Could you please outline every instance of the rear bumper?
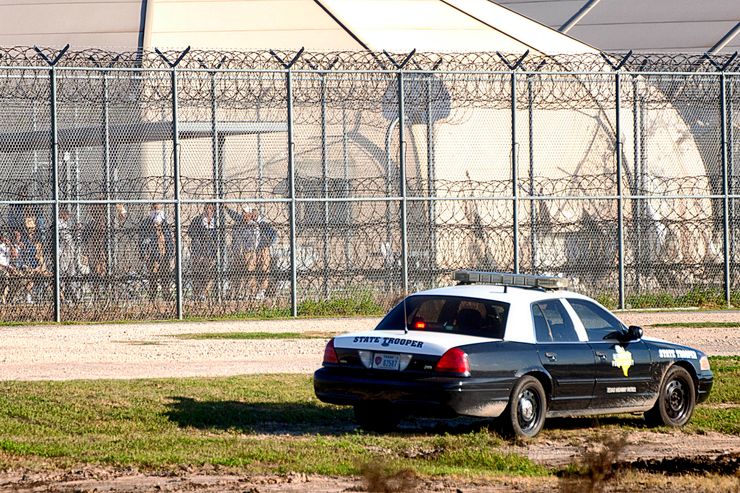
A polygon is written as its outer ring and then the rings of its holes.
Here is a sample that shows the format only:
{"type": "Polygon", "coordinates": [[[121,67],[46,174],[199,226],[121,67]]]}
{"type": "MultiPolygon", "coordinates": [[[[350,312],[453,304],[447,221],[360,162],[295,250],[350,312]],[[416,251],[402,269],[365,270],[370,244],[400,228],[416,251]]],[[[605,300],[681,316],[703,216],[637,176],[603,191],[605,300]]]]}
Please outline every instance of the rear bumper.
{"type": "Polygon", "coordinates": [[[322,367],[314,373],[314,389],[317,397],[323,402],[340,405],[355,405],[365,403],[390,403],[406,412],[424,416],[453,417],[459,415],[485,417],[495,417],[501,414],[506,407],[510,390],[507,386],[472,378],[432,377],[414,380],[404,380],[385,378],[381,376],[342,372],[322,367]]]}

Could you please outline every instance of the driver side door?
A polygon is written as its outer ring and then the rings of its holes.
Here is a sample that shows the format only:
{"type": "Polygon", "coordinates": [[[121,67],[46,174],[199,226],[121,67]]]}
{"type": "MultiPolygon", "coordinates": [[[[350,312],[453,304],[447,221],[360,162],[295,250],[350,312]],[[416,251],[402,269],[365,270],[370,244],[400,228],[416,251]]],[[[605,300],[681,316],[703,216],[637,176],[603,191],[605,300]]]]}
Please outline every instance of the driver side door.
{"type": "Polygon", "coordinates": [[[567,301],[576,313],[584,327],[588,336],[588,343],[594,351],[596,363],[594,397],[589,407],[601,409],[633,409],[648,405],[654,397],[654,389],[652,389],[651,362],[650,352],[646,344],[641,340],[628,341],[619,336],[626,332],[626,328],[618,319],[605,309],[597,304],[585,299],[568,299],[567,301]]]}

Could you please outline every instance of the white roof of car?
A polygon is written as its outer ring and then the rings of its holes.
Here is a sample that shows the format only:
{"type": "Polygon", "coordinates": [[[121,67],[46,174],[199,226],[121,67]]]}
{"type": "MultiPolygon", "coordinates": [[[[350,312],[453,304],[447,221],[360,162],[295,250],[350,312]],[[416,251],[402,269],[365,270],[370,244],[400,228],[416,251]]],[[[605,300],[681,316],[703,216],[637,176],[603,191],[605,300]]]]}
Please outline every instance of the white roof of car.
{"type": "Polygon", "coordinates": [[[581,294],[565,290],[545,290],[533,288],[526,288],[509,286],[505,287],[500,285],[486,284],[466,284],[421,291],[413,294],[411,296],[424,295],[455,296],[493,300],[511,304],[518,303],[530,303],[542,300],[560,298],[578,298],[591,299],[581,294]]]}
{"type": "MultiPolygon", "coordinates": [[[[543,300],[570,298],[594,300],[584,295],[566,290],[546,290],[535,288],[528,288],[479,283],[472,283],[440,288],[418,292],[410,296],[430,295],[437,296],[453,296],[497,301],[509,304],[504,340],[527,343],[536,343],[531,314],[531,303],[543,300]]],[[[575,312],[566,304],[565,308],[573,322],[580,340],[587,340],[585,329],[575,312]]]]}

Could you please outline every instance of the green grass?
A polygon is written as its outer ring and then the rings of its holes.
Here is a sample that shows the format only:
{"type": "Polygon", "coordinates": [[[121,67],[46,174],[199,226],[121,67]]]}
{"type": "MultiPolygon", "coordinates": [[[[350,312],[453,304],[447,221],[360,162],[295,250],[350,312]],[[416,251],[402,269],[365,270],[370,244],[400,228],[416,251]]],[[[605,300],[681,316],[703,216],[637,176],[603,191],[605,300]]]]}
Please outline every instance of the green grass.
{"type": "MultiPolygon", "coordinates": [[[[658,292],[634,294],[627,294],[625,301],[626,308],[633,309],[645,309],[662,308],[669,309],[673,308],[694,307],[705,309],[723,309],[728,308],[723,290],[710,288],[694,288],[683,294],[673,294],[665,292],[658,292]]],[[[611,309],[617,308],[619,300],[610,294],[601,294],[594,297],[603,305],[611,309]]],[[[733,306],[740,306],[740,291],[731,291],[730,301],[733,306]]]]}
{"type": "Polygon", "coordinates": [[[326,300],[305,300],[299,303],[297,312],[299,316],[313,317],[342,316],[380,316],[385,314],[387,310],[376,299],[370,291],[362,291],[352,296],[346,297],[330,298],[326,300]]]}
{"type": "Polygon", "coordinates": [[[733,356],[729,357],[709,357],[714,377],[714,384],[708,400],[703,404],[698,405],[689,426],[689,430],[704,431],[714,431],[736,435],[740,435],[740,356],[733,356]]]}
{"type": "Polygon", "coordinates": [[[166,337],[174,337],[178,339],[194,340],[222,339],[227,340],[249,340],[272,339],[330,339],[335,334],[316,332],[305,332],[301,333],[295,332],[222,332],[220,333],[190,333],[171,335],[166,337]]]}
{"type": "Polygon", "coordinates": [[[740,327],[740,322],[678,322],[676,323],[661,323],[651,324],[650,327],[663,327],[694,328],[735,328],[740,327]]]}
{"type": "MultiPolygon", "coordinates": [[[[378,317],[386,314],[388,307],[369,291],[363,290],[356,293],[338,297],[332,297],[327,299],[305,300],[299,302],[297,309],[298,318],[353,317],[378,317]]],[[[186,321],[194,322],[215,321],[288,319],[293,318],[290,306],[283,305],[271,307],[257,306],[253,308],[228,314],[209,316],[202,316],[186,315],[182,320],[169,318],[148,320],[134,319],[123,320],[119,319],[109,320],[66,320],[60,323],[49,321],[22,320],[18,321],[0,321],[0,326],[53,325],[106,324],[138,324],[144,321],[148,323],[166,323],[186,321]]]]}
{"type": "Polygon", "coordinates": [[[502,441],[495,433],[471,426],[441,434],[421,430],[385,435],[365,434],[355,430],[350,409],[321,404],[314,397],[310,378],[306,376],[280,375],[220,378],[119,381],[26,382],[0,382],[0,467],[21,463],[43,464],[50,460],[59,465],[86,463],[164,469],[180,465],[219,464],[250,472],[300,472],[326,474],[358,474],[362,465],[381,456],[399,468],[411,468],[422,474],[454,474],[489,476],[500,474],[543,475],[549,472],[520,456],[499,451],[502,441]]]}
{"type": "MultiPolygon", "coordinates": [[[[357,431],[349,408],[325,405],[315,398],[310,377],[303,375],[257,375],[236,377],[114,381],[28,382],[0,382],[0,468],[17,465],[68,466],[86,463],[171,470],[182,465],[223,465],[254,473],[282,473],[291,471],[333,475],[359,474],[363,464],[379,460],[426,475],[451,474],[485,477],[500,475],[547,475],[551,472],[521,456],[502,451],[503,439],[478,423],[464,420],[451,424],[421,422],[396,434],[375,435],[357,431]]],[[[691,434],[712,431],[740,435],[740,357],[712,357],[711,362],[716,381],[708,403],[699,406],[686,430],[688,441],[691,434]]],[[[586,419],[553,420],[543,431],[543,438],[565,438],[582,434],[581,426],[595,426],[586,419]]],[[[597,426],[606,431],[645,427],[641,419],[630,416],[603,419],[597,426]]]]}

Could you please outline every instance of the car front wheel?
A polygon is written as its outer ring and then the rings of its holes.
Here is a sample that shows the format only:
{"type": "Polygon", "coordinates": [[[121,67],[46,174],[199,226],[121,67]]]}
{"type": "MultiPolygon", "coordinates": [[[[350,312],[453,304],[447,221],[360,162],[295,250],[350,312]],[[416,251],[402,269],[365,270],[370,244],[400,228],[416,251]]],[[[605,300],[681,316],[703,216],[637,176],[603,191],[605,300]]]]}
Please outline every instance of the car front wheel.
{"type": "Polygon", "coordinates": [[[547,408],[547,403],[545,391],[539,380],[528,375],[521,378],[514,387],[509,403],[503,417],[504,431],[518,438],[531,438],[537,435],[543,427],[547,408]]]}
{"type": "Polygon", "coordinates": [[[652,425],[663,426],[680,427],[686,424],[692,416],[695,405],[696,397],[694,381],[686,369],[679,366],[673,366],[667,372],[663,380],[655,406],[645,414],[646,421],[652,425]]]}

